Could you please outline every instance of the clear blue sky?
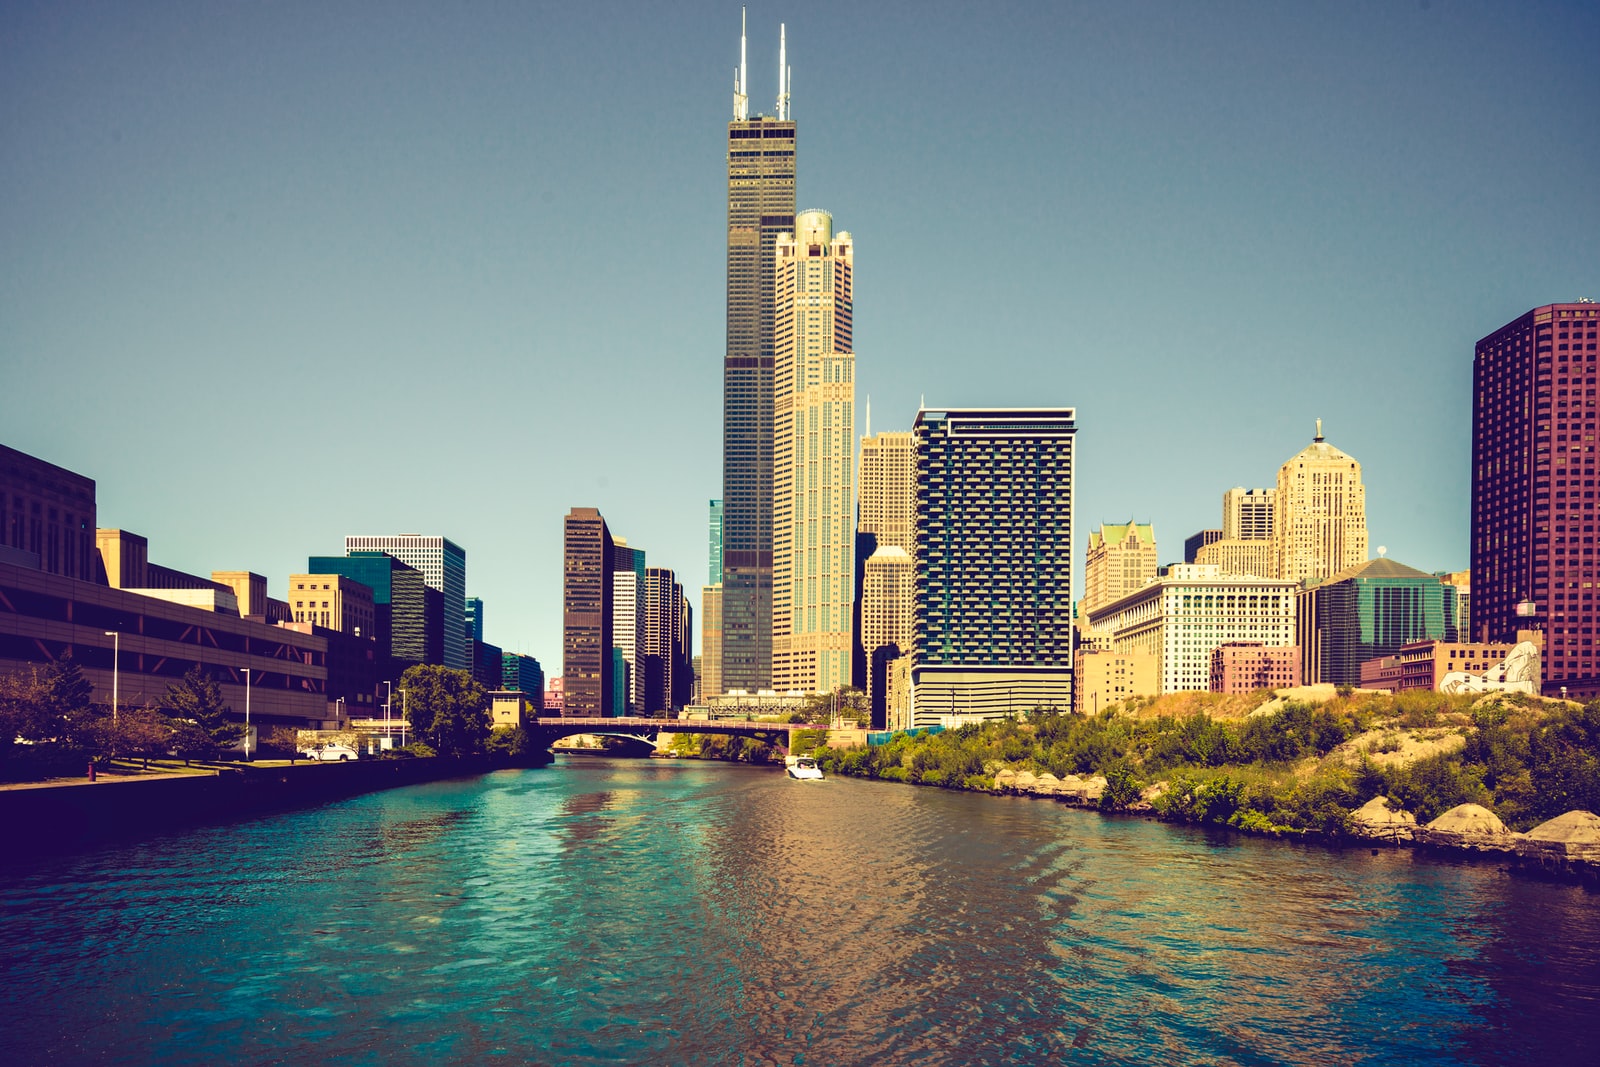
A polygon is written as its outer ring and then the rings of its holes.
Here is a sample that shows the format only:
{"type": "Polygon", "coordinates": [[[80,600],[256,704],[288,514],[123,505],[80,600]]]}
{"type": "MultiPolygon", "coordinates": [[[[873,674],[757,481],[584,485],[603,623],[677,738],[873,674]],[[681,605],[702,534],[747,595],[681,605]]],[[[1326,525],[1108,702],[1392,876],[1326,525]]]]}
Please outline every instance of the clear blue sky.
{"type": "MultiPolygon", "coordinates": [[[[469,593],[486,599],[487,638],[559,669],[561,517],[571,505],[599,506],[616,532],[697,587],[706,579],[705,501],[720,494],[720,361],[724,344],[724,138],[737,55],[737,4],[13,3],[0,16],[0,441],[98,479],[101,522],[147,534],[153,560],[193,571],[247,568],[268,575],[274,596],[309,554],[339,553],[346,533],[442,532],[468,550],[469,593]]],[[[1328,438],[1364,463],[1371,543],[1424,570],[1466,566],[1472,343],[1535,304],[1600,295],[1600,8],[1593,4],[1423,3],[759,4],[750,8],[752,109],[772,110],[779,20],[788,23],[802,207],[822,206],[857,237],[857,372],[877,429],[909,428],[919,403],[1075,405],[1080,419],[1079,547],[1099,521],[1152,520],[1166,560],[1194,530],[1217,523],[1224,488],[1267,484],[1323,417],[1328,438]]]]}

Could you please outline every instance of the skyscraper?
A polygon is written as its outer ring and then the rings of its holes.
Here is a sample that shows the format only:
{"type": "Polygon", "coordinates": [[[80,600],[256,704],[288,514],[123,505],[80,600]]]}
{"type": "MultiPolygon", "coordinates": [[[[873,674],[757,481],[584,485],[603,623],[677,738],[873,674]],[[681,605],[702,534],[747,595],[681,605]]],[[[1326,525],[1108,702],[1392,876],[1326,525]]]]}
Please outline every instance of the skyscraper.
{"type": "Polygon", "coordinates": [[[1152,524],[1139,524],[1131,521],[1124,524],[1104,524],[1090,534],[1086,557],[1085,585],[1079,610],[1085,614],[1142,588],[1156,577],[1158,551],[1152,524]]]}
{"type": "Polygon", "coordinates": [[[613,549],[612,646],[620,650],[627,665],[629,677],[627,689],[616,696],[632,712],[641,711],[643,698],[642,683],[637,656],[640,616],[647,556],[643,549],[630,548],[623,537],[615,537],[613,549]]]}
{"type": "Polygon", "coordinates": [[[1253,541],[1272,541],[1276,490],[1260,488],[1246,490],[1241,486],[1226,490],[1223,496],[1222,523],[1222,539],[1253,541]]]}
{"type": "Polygon", "coordinates": [[[428,586],[443,594],[443,666],[470,671],[473,667],[467,645],[465,611],[466,564],[464,550],[445,537],[403,534],[392,536],[347,536],[345,540],[346,555],[360,551],[376,551],[385,553],[421,572],[428,586]]]}
{"type": "Polygon", "coordinates": [[[1477,342],[1474,365],[1470,564],[1472,636],[1479,641],[1511,642],[1520,628],[1541,628],[1546,636],[1542,669],[1545,692],[1567,688],[1570,695],[1588,697],[1600,693],[1600,660],[1595,651],[1597,616],[1594,598],[1600,574],[1592,543],[1600,514],[1595,497],[1596,440],[1600,426],[1594,399],[1600,308],[1588,301],[1538,306],[1477,342]]]}
{"type": "Polygon", "coordinates": [[[565,519],[563,604],[564,612],[563,656],[564,700],[562,714],[573,717],[591,717],[611,714],[614,708],[612,609],[614,544],[602,515],[594,508],[572,508],[565,519]]]}
{"type": "Polygon", "coordinates": [[[708,566],[709,582],[702,588],[700,700],[723,694],[722,659],[723,633],[722,613],[723,537],[723,506],[721,500],[710,500],[709,505],[708,544],[708,566]]]}
{"type": "Polygon", "coordinates": [[[916,632],[912,685],[915,723],[932,724],[945,714],[995,716],[1047,707],[1068,711],[1072,705],[1073,629],[1072,566],[1075,410],[1059,409],[976,409],[920,412],[917,418],[918,488],[916,632]]]}
{"type": "Polygon", "coordinates": [[[855,623],[858,641],[852,673],[854,684],[866,691],[874,726],[884,726],[887,717],[888,662],[911,651],[914,638],[916,523],[916,437],[909,431],[890,431],[871,435],[869,404],[867,434],[860,441],[856,554],[857,606],[855,623]]]}
{"type": "Polygon", "coordinates": [[[854,566],[855,457],[853,319],[853,240],[848,232],[834,233],[830,214],[808,210],[797,216],[795,233],[780,235],[777,248],[774,402],[772,681],[776,689],[827,692],[850,682],[854,566]]]}
{"type": "Polygon", "coordinates": [[[1319,418],[1313,442],[1283,464],[1278,476],[1273,523],[1273,556],[1277,577],[1310,584],[1366,561],[1368,549],[1364,492],[1359,461],[1324,441],[1319,418]]]}
{"type": "Polygon", "coordinates": [[[775,254],[779,235],[794,230],[796,125],[790,120],[785,35],[780,31],[779,92],[775,117],[749,115],[745,36],[741,30],[740,65],[736,72],[733,121],[728,126],[727,340],[724,367],[723,537],[723,682],[726,687],[757,691],[771,682],[773,427],[775,254]]]}

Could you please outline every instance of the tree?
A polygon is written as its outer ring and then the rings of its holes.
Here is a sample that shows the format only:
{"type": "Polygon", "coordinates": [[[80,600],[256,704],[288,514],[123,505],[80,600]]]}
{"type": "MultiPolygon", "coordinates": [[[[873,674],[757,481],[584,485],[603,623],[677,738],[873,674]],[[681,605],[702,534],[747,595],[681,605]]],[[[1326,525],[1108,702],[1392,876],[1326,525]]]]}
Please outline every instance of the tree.
{"type": "Polygon", "coordinates": [[[417,737],[442,756],[458,757],[483,753],[491,725],[487,695],[470,673],[433,664],[423,664],[409,667],[402,677],[400,688],[404,691],[406,715],[417,737]]]}
{"type": "Polygon", "coordinates": [[[111,748],[117,754],[141,758],[146,768],[150,758],[165,755],[171,745],[174,732],[172,723],[154,708],[149,706],[121,709],[111,733],[111,748]]]}
{"type": "Polygon", "coordinates": [[[204,735],[204,742],[198,735],[180,728],[184,747],[179,749],[186,761],[191,758],[213,758],[237,743],[244,734],[244,725],[230,721],[231,710],[223,701],[219,685],[211,676],[197,666],[188,671],[179,682],[170,686],[164,700],[164,707],[170,718],[192,722],[204,735]]]}

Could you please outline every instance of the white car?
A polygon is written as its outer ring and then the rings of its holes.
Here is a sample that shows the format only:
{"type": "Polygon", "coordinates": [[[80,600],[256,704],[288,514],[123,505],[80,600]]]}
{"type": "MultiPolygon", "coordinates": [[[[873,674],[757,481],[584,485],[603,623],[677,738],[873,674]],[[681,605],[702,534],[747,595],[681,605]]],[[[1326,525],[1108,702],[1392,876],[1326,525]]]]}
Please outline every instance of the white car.
{"type": "Polygon", "coordinates": [[[343,744],[330,744],[320,748],[308,750],[302,753],[306,758],[317,761],[344,761],[357,759],[359,755],[355,749],[343,744]]]}

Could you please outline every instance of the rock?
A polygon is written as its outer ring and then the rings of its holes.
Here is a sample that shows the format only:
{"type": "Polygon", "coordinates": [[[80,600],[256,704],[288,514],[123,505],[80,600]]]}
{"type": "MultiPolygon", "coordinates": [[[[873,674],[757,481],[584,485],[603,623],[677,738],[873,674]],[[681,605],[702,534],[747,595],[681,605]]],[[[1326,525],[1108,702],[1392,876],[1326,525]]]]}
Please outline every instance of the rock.
{"type": "Polygon", "coordinates": [[[1053,774],[1049,772],[1044,772],[1036,777],[1032,792],[1038,795],[1056,796],[1062,793],[1060,780],[1053,774]]]}
{"type": "Polygon", "coordinates": [[[1512,834],[1492,811],[1479,805],[1469,803],[1456,806],[1438,817],[1417,833],[1417,838],[1427,844],[1484,851],[1510,851],[1516,848],[1520,835],[1512,834]]]}
{"type": "Polygon", "coordinates": [[[997,790],[1006,791],[1015,789],[1018,772],[1010,768],[994,771],[993,776],[994,785],[997,790]]]}
{"type": "Polygon", "coordinates": [[[1030,771],[1017,771],[1012,787],[1019,793],[1030,793],[1034,791],[1038,778],[1030,771]]]}
{"type": "Polygon", "coordinates": [[[1355,835],[1359,837],[1396,843],[1413,841],[1417,827],[1415,818],[1411,813],[1390,807],[1386,797],[1376,796],[1351,815],[1355,835]]]}
{"type": "Polygon", "coordinates": [[[1520,851],[1529,856],[1572,860],[1588,863],[1600,864],[1600,817],[1588,811],[1573,810],[1539,825],[1523,836],[1520,851]]]}

